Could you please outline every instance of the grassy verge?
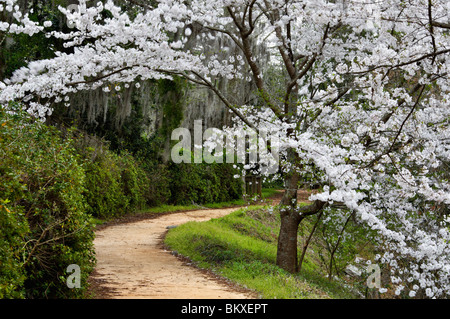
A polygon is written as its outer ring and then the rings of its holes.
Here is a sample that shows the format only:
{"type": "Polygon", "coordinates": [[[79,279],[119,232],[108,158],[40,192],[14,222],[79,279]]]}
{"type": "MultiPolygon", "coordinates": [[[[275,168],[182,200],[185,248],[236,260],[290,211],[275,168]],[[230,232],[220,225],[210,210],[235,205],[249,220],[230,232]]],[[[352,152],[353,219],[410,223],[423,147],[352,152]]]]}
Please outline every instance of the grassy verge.
{"type": "Polygon", "coordinates": [[[275,266],[277,241],[277,234],[279,227],[279,219],[278,214],[269,212],[261,206],[254,206],[246,209],[241,209],[227,216],[205,222],[189,222],[169,231],[164,242],[172,249],[196,262],[199,267],[209,269],[243,286],[257,291],[261,298],[296,299],[306,298],[310,299],[325,298],[358,298],[355,294],[351,293],[342,283],[328,280],[317,265],[306,257],[301,275],[292,275],[275,266]]]}

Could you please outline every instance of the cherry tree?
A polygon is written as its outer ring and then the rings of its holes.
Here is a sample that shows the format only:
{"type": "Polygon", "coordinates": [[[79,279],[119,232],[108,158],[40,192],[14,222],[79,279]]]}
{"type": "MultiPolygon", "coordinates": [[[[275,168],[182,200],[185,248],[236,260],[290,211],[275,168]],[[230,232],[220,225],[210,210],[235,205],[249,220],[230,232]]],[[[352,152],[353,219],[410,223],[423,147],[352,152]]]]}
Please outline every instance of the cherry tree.
{"type": "Polygon", "coordinates": [[[88,7],[85,1],[80,1],[79,10],[73,13],[63,7],[59,9],[75,27],[70,33],[52,31],[48,22],[40,24],[30,21],[13,0],[0,0],[0,11],[8,11],[14,18],[14,22],[0,24],[0,32],[41,32],[64,41],[67,52],[56,52],[53,59],[35,61],[15,72],[11,78],[0,83],[0,103],[6,106],[9,101],[21,101],[31,113],[43,118],[51,114],[53,102],[69,101],[69,94],[115,84],[115,90],[140,80],[182,76],[197,85],[206,87],[216,94],[236,117],[231,131],[244,128],[275,133],[280,137],[280,171],[285,181],[285,191],[280,206],[281,225],[278,244],[277,265],[291,272],[297,271],[297,230],[303,219],[335,207],[343,219],[352,213],[361,225],[377,235],[373,241],[380,252],[375,261],[389,266],[397,295],[406,290],[411,298],[420,292],[431,298],[450,295],[450,234],[448,229],[450,134],[449,126],[450,8],[446,0],[331,1],[289,0],[266,1],[262,0],[193,0],[187,1],[161,0],[154,6],[135,0],[138,12],[133,17],[109,0],[88,7]],[[319,191],[310,197],[311,205],[297,205],[298,184],[306,181],[320,186],[319,191]],[[238,86],[247,83],[252,90],[251,98],[242,98],[218,83],[223,79],[238,86]],[[109,12],[108,19],[101,15],[105,10],[109,12]]]}

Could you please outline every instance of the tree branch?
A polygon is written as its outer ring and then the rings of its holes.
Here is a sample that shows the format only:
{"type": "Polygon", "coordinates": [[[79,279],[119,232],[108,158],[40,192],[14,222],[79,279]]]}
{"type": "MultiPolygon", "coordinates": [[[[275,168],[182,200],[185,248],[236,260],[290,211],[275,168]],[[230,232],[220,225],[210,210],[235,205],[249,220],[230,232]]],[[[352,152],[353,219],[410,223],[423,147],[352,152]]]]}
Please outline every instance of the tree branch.
{"type": "Polygon", "coordinates": [[[423,60],[431,57],[435,57],[439,55],[449,53],[450,49],[445,49],[443,50],[434,52],[426,54],[418,58],[405,62],[400,63],[393,65],[383,64],[385,65],[380,65],[368,68],[367,70],[355,72],[350,72],[349,74],[359,75],[361,74],[365,74],[378,69],[387,67],[392,69],[400,67],[405,66],[422,61],[423,60]]]}
{"type": "Polygon", "coordinates": [[[241,42],[240,43],[238,39],[232,32],[228,30],[224,30],[222,29],[209,26],[206,26],[204,27],[212,31],[220,32],[229,36],[238,47],[243,51],[243,46],[241,42]]]}
{"type": "Polygon", "coordinates": [[[419,102],[425,87],[426,86],[422,85],[421,89],[415,103],[406,117],[402,123],[391,145],[386,154],[389,154],[392,150],[393,147],[402,131],[405,124],[412,114],[417,106],[419,102]]]}
{"type": "MultiPolygon", "coordinates": [[[[431,35],[433,50],[434,53],[436,53],[437,49],[435,39],[433,26],[432,19],[432,1],[430,0],[428,0],[428,10],[429,26],[429,30],[431,35]]],[[[436,57],[436,55],[435,54],[432,59],[432,63],[433,65],[436,57]]]]}
{"type": "Polygon", "coordinates": [[[398,149],[398,148],[395,144],[398,138],[402,131],[405,124],[414,111],[418,104],[423,93],[425,86],[421,84],[421,89],[415,103],[406,117],[402,123],[395,137],[388,150],[379,155],[375,158],[368,164],[364,167],[366,168],[371,166],[375,163],[385,155],[391,156],[390,155],[390,153],[394,150],[398,149]]]}
{"type": "Polygon", "coordinates": [[[322,209],[326,207],[327,203],[319,200],[315,200],[312,204],[306,206],[302,206],[297,209],[296,212],[300,214],[302,218],[313,215],[319,213],[322,209]]]}
{"type": "Polygon", "coordinates": [[[432,26],[441,28],[450,29],[450,23],[445,23],[434,21],[432,21],[431,24],[432,26]]]}
{"type": "Polygon", "coordinates": [[[303,262],[307,249],[312,238],[318,225],[323,214],[323,210],[321,210],[319,214],[316,222],[314,225],[312,230],[311,230],[310,234],[307,239],[303,246],[302,251],[298,264],[298,272],[301,272],[303,262]]]}
{"type": "Polygon", "coordinates": [[[69,86],[71,86],[81,84],[86,84],[96,82],[120,72],[130,69],[135,66],[127,66],[111,72],[106,74],[89,80],[73,82],[66,84],[69,86]]]}
{"type": "MultiPolygon", "coordinates": [[[[228,108],[234,112],[243,122],[258,133],[259,133],[259,131],[257,127],[253,124],[249,122],[247,118],[238,110],[234,107],[222,93],[219,89],[218,89],[209,81],[199,74],[195,72],[192,71],[193,74],[199,78],[202,82],[197,81],[196,83],[206,86],[212,90],[228,108]]],[[[188,77],[188,81],[193,79],[188,77]]]]}

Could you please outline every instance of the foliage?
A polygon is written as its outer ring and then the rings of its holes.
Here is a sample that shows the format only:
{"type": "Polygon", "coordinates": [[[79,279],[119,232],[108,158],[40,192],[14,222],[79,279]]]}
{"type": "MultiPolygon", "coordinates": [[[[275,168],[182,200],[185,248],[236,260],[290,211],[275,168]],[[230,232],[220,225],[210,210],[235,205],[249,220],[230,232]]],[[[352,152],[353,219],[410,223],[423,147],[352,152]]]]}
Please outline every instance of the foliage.
{"type": "Polygon", "coordinates": [[[125,185],[121,184],[122,169],[117,155],[109,151],[105,151],[92,162],[87,162],[86,173],[86,191],[85,195],[88,203],[88,212],[94,216],[103,218],[122,215],[126,212],[130,204],[130,200],[125,194],[125,185]]]}
{"type": "Polygon", "coordinates": [[[0,185],[0,199],[2,200],[1,271],[2,284],[0,293],[6,297],[48,298],[65,297],[74,297],[82,295],[84,289],[69,289],[64,281],[66,277],[65,268],[71,264],[78,264],[81,269],[81,287],[86,288],[86,279],[92,269],[94,261],[93,248],[93,233],[90,215],[86,214],[86,203],[83,196],[84,188],[84,171],[79,157],[76,153],[71,139],[62,139],[56,129],[32,120],[15,105],[15,113],[11,114],[0,108],[0,121],[1,125],[0,136],[0,174],[2,181],[0,185]],[[3,278],[10,278],[9,286],[4,286],[3,278]]]}
{"type": "MultiPolygon", "coordinates": [[[[54,58],[54,48],[63,49],[59,41],[53,41],[47,37],[42,33],[38,33],[31,36],[22,33],[10,35],[9,39],[4,39],[0,31],[0,44],[4,44],[0,48],[0,79],[9,78],[14,71],[22,67],[26,66],[28,62],[41,59],[54,58]]],[[[38,22],[39,21],[52,20],[57,23],[58,21],[55,15],[54,5],[57,5],[61,3],[55,3],[40,1],[33,1],[28,9],[32,9],[34,11],[29,14],[30,20],[38,22]]],[[[57,2],[60,0],[52,1],[53,2],[57,2]]],[[[59,18],[63,18],[61,14],[59,18]]]]}
{"type": "Polygon", "coordinates": [[[140,156],[134,156],[124,150],[119,154],[110,150],[107,143],[103,141],[96,141],[92,136],[89,142],[85,143],[80,135],[77,148],[85,160],[86,176],[86,190],[85,195],[88,206],[88,212],[96,217],[109,219],[146,208],[168,204],[173,205],[179,205],[202,204],[220,202],[229,202],[241,198],[242,192],[241,180],[233,178],[237,171],[232,165],[215,163],[209,164],[164,164],[153,158],[144,159],[140,156]]]}
{"type": "Polygon", "coordinates": [[[365,229],[364,225],[359,222],[351,212],[344,213],[340,211],[342,208],[329,207],[324,210],[323,216],[315,216],[308,221],[301,230],[303,236],[309,236],[313,229],[312,225],[317,224],[312,235],[314,239],[310,249],[314,251],[316,262],[320,263],[330,281],[336,276],[341,277],[345,274],[345,268],[357,258],[371,260],[375,254],[372,243],[375,233],[369,229],[365,229]]]}
{"type": "MultiPolygon", "coordinates": [[[[23,239],[25,235],[29,230],[28,226],[19,207],[14,210],[8,208],[9,201],[5,199],[2,199],[0,207],[0,287],[0,298],[20,298],[25,296],[21,288],[25,278],[24,270],[21,267],[20,257],[21,251],[20,247],[23,245],[23,239]]],[[[2,188],[2,198],[7,196],[3,191],[5,184],[2,188]]],[[[13,182],[10,182],[9,187],[13,188],[13,182]]]]}
{"type": "Polygon", "coordinates": [[[220,163],[211,163],[213,164],[201,163],[197,164],[193,163],[181,163],[177,164],[171,163],[169,167],[171,184],[170,185],[171,197],[170,202],[174,204],[191,204],[192,202],[199,204],[217,202],[225,202],[240,198],[242,194],[242,180],[234,178],[237,171],[232,165],[220,163]]]}
{"type": "Polygon", "coordinates": [[[187,82],[183,78],[175,77],[171,80],[163,79],[157,82],[158,93],[160,97],[160,104],[162,104],[163,114],[162,124],[156,136],[162,139],[157,146],[162,147],[164,142],[169,138],[173,130],[179,127],[183,119],[183,114],[182,97],[183,91],[187,86],[187,82]]]}
{"type": "Polygon", "coordinates": [[[164,165],[160,165],[155,161],[139,159],[125,150],[118,153],[111,150],[106,141],[82,133],[76,139],[77,152],[81,154],[85,165],[86,179],[86,190],[84,194],[88,205],[88,212],[96,217],[107,219],[124,215],[141,209],[166,203],[170,197],[168,187],[168,172],[164,165]]]}

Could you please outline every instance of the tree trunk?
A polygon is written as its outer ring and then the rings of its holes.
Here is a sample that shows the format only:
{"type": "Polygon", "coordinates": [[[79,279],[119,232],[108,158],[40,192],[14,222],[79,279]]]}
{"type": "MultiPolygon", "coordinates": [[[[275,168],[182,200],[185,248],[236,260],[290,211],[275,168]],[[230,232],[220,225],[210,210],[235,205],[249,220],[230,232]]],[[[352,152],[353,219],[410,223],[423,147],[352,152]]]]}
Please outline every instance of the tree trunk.
{"type": "Polygon", "coordinates": [[[281,221],[280,231],[278,241],[276,264],[283,269],[291,273],[298,272],[298,263],[297,242],[298,228],[300,223],[305,217],[319,213],[322,210],[326,203],[317,200],[309,205],[297,208],[297,194],[299,177],[298,172],[294,171],[285,178],[285,192],[279,205],[281,221]]]}
{"type": "Polygon", "coordinates": [[[297,250],[297,237],[298,227],[301,219],[299,214],[291,211],[281,213],[281,224],[279,236],[278,241],[277,258],[276,262],[278,266],[287,271],[291,273],[294,273],[298,271],[297,250]]]}
{"type": "Polygon", "coordinates": [[[279,206],[280,208],[281,223],[278,241],[276,264],[283,269],[291,273],[295,273],[298,269],[297,256],[297,237],[298,227],[301,220],[301,215],[296,211],[298,182],[299,178],[298,173],[294,172],[285,178],[285,192],[279,206]]]}

